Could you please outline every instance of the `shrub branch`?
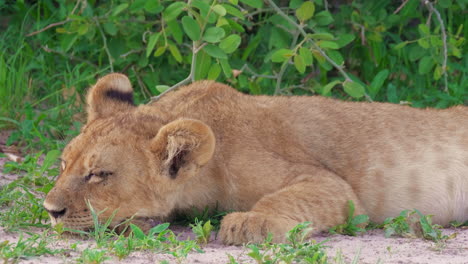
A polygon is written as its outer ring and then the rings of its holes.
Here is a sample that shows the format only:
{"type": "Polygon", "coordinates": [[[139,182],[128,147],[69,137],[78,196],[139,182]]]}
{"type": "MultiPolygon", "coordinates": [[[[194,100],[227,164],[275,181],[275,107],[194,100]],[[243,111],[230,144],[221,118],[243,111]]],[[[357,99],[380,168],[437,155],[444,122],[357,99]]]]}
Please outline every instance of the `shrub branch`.
{"type": "MultiPolygon", "coordinates": [[[[325,51],[320,48],[315,42],[307,36],[307,34],[303,28],[303,27],[298,24],[288,16],[275,4],[273,0],[265,0],[277,13],[292,25],[297,28],[300,33],[313,47],[315,49],[336,69],[340,72],[341,75],[345,78],[345,82],[354,82],[348,75],[344,70],[342,66],[339,65],[328,56],[325,51]]],[[[371,97],[365,93],[365,96],[368,101],[372,101],[371,97]]]]}
{"type": "Polygon", "coordinates": [[[205,44],[198,46],[198,42],[194,41],[192,43],[192,56],[191,69],[189,75],[183,80],[169,88],[160,94],[151,98],[150,103],[156,102],[157,101],[164,95],[169,92],[178,88],[179,87],[195,81],[196,60],[197,54],[205,44]]]}
{"type": "Polygon", "coordinates": [[[108,57],[111,72],[114,72],[113,65],[113,59],[108,48],[107,42],[107,38],[106,38],[104,33],[101,27],[97,17],[95,17],[94,20],[99,30],[103,41],[104,47],[105,50],[108,57]]]}
{"type": "Polygon", "coordinates": [[[422,0],[422,2],[426,5],[430,12],[436,14],[436,17],[439,23],[440,23],[441,31],[443,46],[443,53],[444,57],[443,62],[442,69],[444,77],[444,91],[448,93],[448,81],[447,66],[448,54],[447,41],[447,37],[443,20],[442,19],[440,13],[433,5],[429,0],[422,0]]]}

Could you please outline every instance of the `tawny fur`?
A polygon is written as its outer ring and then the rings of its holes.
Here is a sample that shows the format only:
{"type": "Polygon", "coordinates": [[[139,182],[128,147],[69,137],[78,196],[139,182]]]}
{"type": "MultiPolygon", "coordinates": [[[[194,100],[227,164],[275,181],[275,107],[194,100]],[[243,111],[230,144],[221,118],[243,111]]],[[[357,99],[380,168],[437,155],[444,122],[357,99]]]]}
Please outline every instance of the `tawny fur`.
{"type": "Polygon", "coordinates": [[[234,244],[262,241],[270,231],[276,241],[283,241],[286,232],[300,222],[311,221],[317,232],[344,222],[347,216],[347,200],[354,200],[357,214],[367,213],[372,221],[381,222],[387,217],[398,215],[403,209],[418,209],[424,214],[434,215],[434,223],[446,225],[452,220],[465,221],[468,217],[468,108],[460,106],[445,110],[421,109],[383,103],[366,103],[346,102],[320,97],[251,96],[242,94],[225,85],[207,81],[197,82],[168,94],[155,103],[136,107],[124,101],[106,96],[106,92],[112,89],[126,93],[132,90],[125,75],[111,74],[99,80],[88,94],[88,121],[78,136],[70,142],[63,152],[64,168],[54,187],[48,195],[44,205],[50,212],[67,211],[57,218],[51,217],[53,222],[63,222],[66,227],[84,229],[93,226],[86,200],[98,211],[106,210],[99,216],[104,219],[116,211],[113,225],[133,216],[136,220],[147,217],[161,219],[176,211],[192,211],[193,207],[203,210],[206,206],[235,212],[229,214],[223,219],[219,235],[226,244],[234,244]],[[103,171],[113,173],[104,177],[96,176],[103,171]],[[88,181],[84,178],[91,173],[95,175],[88,181]]]}

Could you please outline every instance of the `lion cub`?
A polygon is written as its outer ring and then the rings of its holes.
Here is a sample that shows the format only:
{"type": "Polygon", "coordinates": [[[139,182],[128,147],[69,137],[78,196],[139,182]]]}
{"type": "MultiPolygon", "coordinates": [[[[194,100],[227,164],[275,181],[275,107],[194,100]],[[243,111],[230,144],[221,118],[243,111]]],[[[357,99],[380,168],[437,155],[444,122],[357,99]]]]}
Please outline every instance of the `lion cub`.
{"type": "Polygon", "coordinates": [[[53,224],[60,223],[71,229],[85,229],[94,226],[87,201],[98,211],[103,211],[99,218],[106,219],[115,213],[112,223],[114,226],[129,218],[147,228],[145,219],[164,219],[175,212],[219,206],[220,210],[236,211],[223,218],[219,235],[226,244],[240,244],[248,242],[260,242],[271,232],[275,241],[284,241],[286,232],[300,222],[311,221],[316,232],[344,222],[347,216],[347,202],[352,199],[356,207],[356,214],[368,214],[373,222],[382,222],[386,217],[395,216],[402,210],[415,208],[426,214],[433,214],[435,223],[446,225],[452,220],[468,221],[468,108],[461,106],[445,110],[421,109],[383,103],[366,103],[346,102],[320,97],[252,96],[243,94],[225,85],[207,81],[197,82],[167,94],[154,104],[134,106],[132,87],[127,77],[121,74],[109,74],[99,80],[87,93],[88,119],[80,134],[67,145],[62,154],[61,174],[44,202],[53,224]]]}

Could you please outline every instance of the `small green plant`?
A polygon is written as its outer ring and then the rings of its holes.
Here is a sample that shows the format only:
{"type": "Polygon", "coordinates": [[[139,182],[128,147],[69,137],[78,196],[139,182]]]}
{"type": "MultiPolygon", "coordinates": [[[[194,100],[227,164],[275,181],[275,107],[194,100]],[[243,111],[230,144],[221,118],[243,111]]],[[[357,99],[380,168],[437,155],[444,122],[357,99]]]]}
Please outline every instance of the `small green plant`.
{"type": "Polygon", "coordinates": [[[199,219],[195,219],[195,224],[190,224],[191,227],[194,234],[196,235],[197,241],[200,244],[205,245],[209,242],[212,230],[213,230],[213,226],[211,224],[210,220],[209,220],[204,223],[201,221],[197,220],[199,219]]]}
{"type": "Polygon", "coordinates": [[[0,242],[0,259],[3,260],[3,263],[16,263],[21,258],[28,258],[36,256],[40,256],[46,254],[58,254],[64,251],[61,249],[55,250],[48,247],[48,242],[50,238],[47,231],[46,231],[41,234],[34,234],[30,237],[26,238],[21,234],[17,243],[11,243],[8,241],[4,241],[0,242]]]}
{"type": "Polygon", "coordinates": [[[3,173],[14,173],[22,175],[15,180],[5,185],[0,187],[0,206],[9,206],[8,210],[0,214],[0,225],[10,230],[14,230],[22,227],[31,226],[44,226],[43,220],[48,219],[48,216],[42,205],[44,196],[49,192],[53,185],[51,179],[57,176],[59,172],[56,165],[60,151],[55,150],[51,150],[44,156],[42,152],[27,155],[22,162],[7,162],[4,166],[3,173]]]}
{"type": "Polygon", "coordinates": [[[451,221],[450,224],[453,227],[457,228],[464,227],[468,227],[468,221],[462,222],[454,220],[455,221],[451,221]]]}
{"type": "Polygon", "coordinates": [[[419,217],[419,223],[421,224],[422,234],[425,239],[434,241],[435,242],[442,242],[456,237],[457,233],[453,233],[450,235],[443,235],[441,230],[442,226],[436,224],[432,224],[432,216],[430,215],[423,215],[420,211],[416,210],[414,210],[419,217]]]}
{"type": "Polygon", "coordinates": [[[409,217],[413,214],[408,210],[404,210],[398,215],[400,216],[388,218],[384,221],[383,226],[385,233],[385,237],[390,237],[395,235],[405,237],[414,237],[416,236],[411,226],[414,225],[414,221],[409,217]]]}
{"type": "Polygon", "coordinates": [[[127,257],[135,248],[135,241],[131,234],[130,236],[126,237],[125,236],[121,236],[111,244],[111,249],[112,247],[114,254],[119,258],[117,259],[121,260],[127,257]]]}
{"type": "Polygon", "coordinates": [[[358,215],[354,216],[355,208],[353,201],[349,200],[351,201],[348,201],[348,217],[346,223],[335,226],[329,229],[329,232],[333,234],[342,234],[346,235],[355,236],[359,233],[362,233],[366,231],[366,229],[359,226],[362,226],[369,222],[369,217],[366,215],[358,215]]]}
{"type": "MultiPolygon", "coordinates": [[[[314,241],[308,241],[307,239],[310,235],[312,229],[310,226],[310,222],[304,222],[291,229],[286,235],[287,240],[289,243],[285,244],[281,243],[277,244],[272,242],[272,236],[270,233],[269,235],[263,244],[252,244],[247,246],[251,250],[247,255],[254,259],[258,263],[266,263],[270,264],[281,263],[327,263],[327,256],[324,250],[324,245],[325,241],[318,243],[314,241]]],[[[231,263],[236,263],[235,259],[231,257],[230,259],[231,263]]]]}
{"type": "Polygon", "coordinates": [[[131,230],[135,240],[134,243],[134,248],[137,250],[141,250],[150,249],[153,251],[171,254],[179,261],[187,257],[188,253],[194,251],[202,252],[196,242],[192,240],[178,240],[176,236],[172,231],[168,229],[170,223],[165,223],[156,226],[149,230],[148,234],[146,236],[144,233],[138,226],[131,224],[130,225],[131,230]]]}
{"type": "Polygon", "coordinates": [[[106,257],[106,252],[105,250],[93,249],[88,248],[84,250],[83,250],[80,257],[77,260],[78,263],[89,264],[99,264],[111,258],[107,255],[106,257]]]}
{"type": "Polygon", "coordinates": [[[386,238],[394,235],[398,236],[414,238],[419,237],[436,242],[442,242],[455,237],[456,233],[449,235],[443,235],[441,230],[441,226],[436,224],[432,224],[432,215],[423,215],[420,211],[415,209],[414,211],[406,210],[402,211],[399,216],[395,217],[387,218],[384,222],[383,226],[385,233],[386,238]]]}

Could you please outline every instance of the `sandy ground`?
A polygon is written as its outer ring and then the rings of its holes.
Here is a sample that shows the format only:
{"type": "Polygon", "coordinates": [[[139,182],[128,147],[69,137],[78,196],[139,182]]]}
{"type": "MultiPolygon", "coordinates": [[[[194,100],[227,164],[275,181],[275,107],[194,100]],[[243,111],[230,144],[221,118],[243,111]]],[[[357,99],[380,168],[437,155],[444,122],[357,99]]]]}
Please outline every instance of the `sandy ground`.
{"type": "MultiPolygon", "coordinates": [[[[332,264],[336,256],[342,256],[346,263],[350,263],[355,257],[359,259],[358,263],[437,263],[468,264],[468,229],[443,229],[444,234],[451,234],[455,232],[458,234],[456,238],[452,239],[441,245],[420,239],[402,238],[385,238],[382,230],[373,230],[361,236],[355,237],[336,235],[321,235],[314,238],[318,242],[326,240],[327,252],[332,264]]],[[[246,254],[251,250],[245,247],[225,246],[213,236],[210,243],[203,248],[204,253],[192,253],[181,263],[229,263],[228,254],[233,256],[239,263],[256,263],[246,254]]],[[[84,240],[76,238],[65,238],[52,241],[49,247],[67,249],[66,253],[54,256],[44,256],[28,259],[22,259],[19,263],[76,263],[76,259],[81,255],[81,251],[89,247],[94,248],[96,244],[91,240],[84,240]],[[73,244],[77,245],[76,250],[70,250],[73,244]]],[[[176,263],[176,259],[170,255],[146,251],[132,252],[126,259],[120,261],[116,258],[112,258],[104,263],[158,263],[164,259],[172,263],[176,263]]],[[[11,242],[17,241],[21,235],[17,232],[6,232],[4,228],[0,227],[0,242],[7,240],[11,242]]],[[[182,239],[193,237],[189,227],[172,227],[173,231],[182,239]]],[[[0,172],[0,186],[8,183],[17,178],[17,175],[7,175],[0,172]]],[[[0,158],[0,170],[2,170],[6,158],[0,158]]],[[[4,213],[9,208],[1,208],[0,213],[4,213]]],[[[41,233],[41,229],[27,231],[41,233]]]]}
{"type": "MultiPolygon", "coordinates": [[[[443,233],[450,234],[457,231],[457,237],[448,241],[441,245],[419,239],[401,238],[385,238],[382,230],[373,230],[362,236],[352,237],[339,235],[314,237],[318,241],[328,240],[325,243],[330,262],[334,263],[335,258],[340,255],[346,261],[343,263],[350,263],[355,257],[359,259],[358,263],[440,263],[463,264],[468,263],[468,229],[445,229],[443,233]]],[[[203,248],[204,253],[190,253],[182,263],[229,263],[228,254],[233,256],[240,263],[256,263],[246,254],[251,250],[245,247],[225,246],[217,240],[213,240],[203,248]]],[[[44,256],[22,260],[19,263],[75,263],[81,251],[89,247],[94,248],[96,244],[91,240],[84,240],[76,238],[65,238],[51,241],[49,248],[62,248],[67,249],[65,254],[53,256],[44,256]],[[72,244],[77,244],[76,250],[70,250],[72,244]]],[[[125,260],[120,261],[116,258],[112,258],[104,263],[158,263],[163,260],[167,260],[171,263],[175,263],[176,259],[168,254],[162,254],[146,251],[132,252],[125,260]]],[[[0,242],[4,240],[15,241],[19,238],[19,234],[6,232],[0,227],[0,242]]],[[[174,231],[183,239],[192,236],[190,229],[182,227],[175,227],[174,231]]]]}

